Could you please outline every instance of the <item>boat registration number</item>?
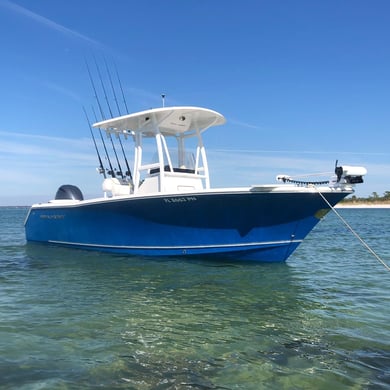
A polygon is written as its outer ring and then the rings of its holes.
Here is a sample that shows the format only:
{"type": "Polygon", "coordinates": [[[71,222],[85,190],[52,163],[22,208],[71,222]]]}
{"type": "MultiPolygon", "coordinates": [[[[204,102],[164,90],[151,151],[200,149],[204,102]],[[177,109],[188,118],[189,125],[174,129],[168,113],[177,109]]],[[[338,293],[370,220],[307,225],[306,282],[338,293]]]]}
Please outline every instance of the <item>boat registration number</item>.
{"type": "Polygon", "coordinates": [[[192,202],[197,200],[197,198],[192,196],[190,197],[180,197],[168,198],[164,198],[164,202],[167,203],[177,203],[192,202]]]}

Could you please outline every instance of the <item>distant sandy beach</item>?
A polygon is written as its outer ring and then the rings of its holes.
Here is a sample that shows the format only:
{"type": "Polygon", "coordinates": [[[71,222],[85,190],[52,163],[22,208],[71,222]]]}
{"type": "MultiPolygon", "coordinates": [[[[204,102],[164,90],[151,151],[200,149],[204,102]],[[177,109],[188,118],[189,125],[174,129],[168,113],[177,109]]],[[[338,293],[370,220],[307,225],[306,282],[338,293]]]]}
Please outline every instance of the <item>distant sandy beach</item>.
{"type": "Polygon", "coordinates": [[[354,204],[350,204],[346,203],[348,204],[338,204],[334,207],[337,208],[360,208],[358,209],[365,208],[371,208],[369,209],[376,208],[390,208],[390,204],[376,204],[364,203],[354,204]]]}

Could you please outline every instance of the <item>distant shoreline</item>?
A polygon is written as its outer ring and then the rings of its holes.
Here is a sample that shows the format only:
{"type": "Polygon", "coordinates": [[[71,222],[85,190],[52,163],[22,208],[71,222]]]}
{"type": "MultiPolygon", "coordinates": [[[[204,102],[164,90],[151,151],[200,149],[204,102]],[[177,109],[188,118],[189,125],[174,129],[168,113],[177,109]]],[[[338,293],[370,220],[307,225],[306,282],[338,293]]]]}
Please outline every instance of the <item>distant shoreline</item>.
{"type": "Polygon", "coordinates": [[[20,209],[29,208],[32,206],[22,205],[0,205],[0,208],[7,208],[20,209]]]}
{"type": "Polygon", "coordinates": [[[341,202],[334,207],[337,208],[365,208],[369,209],[376,208],[376,209],[383,208],[390,208],[390,203],[377,203],[365,202],[367,203],[361,202],[355,202],[357,203],[351,202],[341,202]]]}

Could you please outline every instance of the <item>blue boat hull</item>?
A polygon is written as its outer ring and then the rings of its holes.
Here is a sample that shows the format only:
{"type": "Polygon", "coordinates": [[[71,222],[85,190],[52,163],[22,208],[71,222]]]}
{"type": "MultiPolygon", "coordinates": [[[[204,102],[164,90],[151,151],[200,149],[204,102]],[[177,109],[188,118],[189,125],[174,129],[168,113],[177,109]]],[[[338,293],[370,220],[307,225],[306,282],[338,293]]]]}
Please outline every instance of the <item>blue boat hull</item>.
{"type": "MultiPolygon", "coordinates": [[[[27,240],[123,254],[150,256],[189,256],[196,255],[220,257],[227,259],[270,262],[280,262],[286,260],[330,208],[319,194],[314,192],[294,192],[286,193],[254,192],[204,193],[172,196],[174,195],[107,199],[65,205],[33,206],[26,220],[25,227],[27,240]]],[[[350,192],[330,192],[323,194],[331,205],[336,204],[350,192]]]]}

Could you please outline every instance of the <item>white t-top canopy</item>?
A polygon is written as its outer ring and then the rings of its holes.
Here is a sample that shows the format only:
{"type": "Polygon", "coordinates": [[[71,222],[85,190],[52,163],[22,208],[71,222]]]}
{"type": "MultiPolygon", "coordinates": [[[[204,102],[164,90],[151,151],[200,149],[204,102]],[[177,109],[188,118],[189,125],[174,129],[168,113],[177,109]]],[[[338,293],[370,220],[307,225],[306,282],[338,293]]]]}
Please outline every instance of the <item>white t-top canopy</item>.
{"type": "Polygon", "coordinates": [[[154,136],[157,127],[162,135],[175,135],[187,133],[191,133],[191,131],[198,130],[201,132],[212,126],[221,125],[225,123],[225,118],[217,112],[212,110],[198,107],[164,107],[162,108],[152,109],[131,114],[95,123],[92,127],[104,129],[109,132],[116,133],[125,131],[142,132],[144,136],[154,136]]]}

